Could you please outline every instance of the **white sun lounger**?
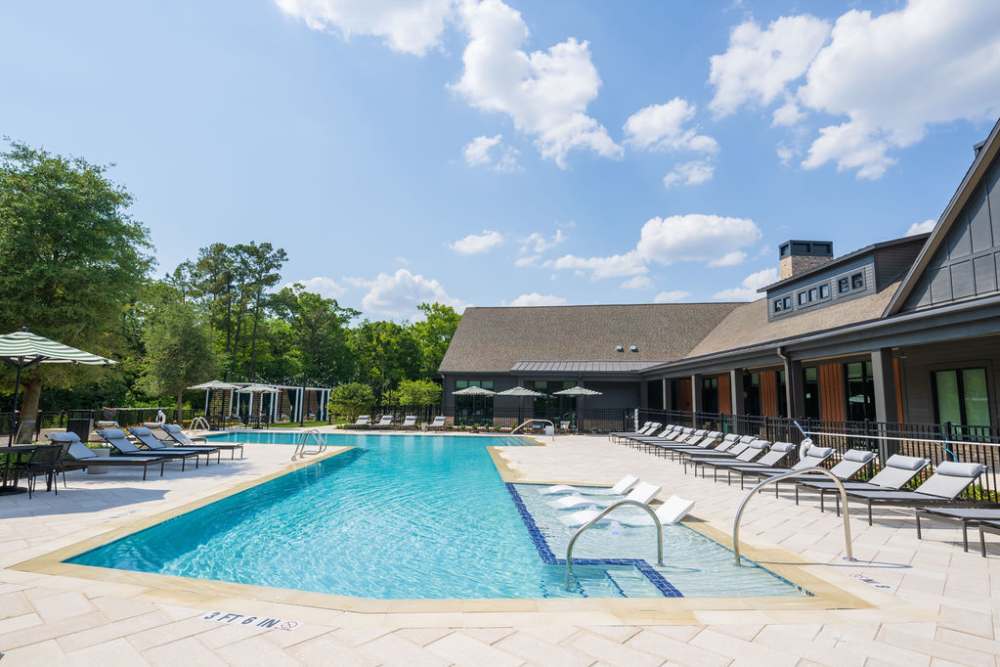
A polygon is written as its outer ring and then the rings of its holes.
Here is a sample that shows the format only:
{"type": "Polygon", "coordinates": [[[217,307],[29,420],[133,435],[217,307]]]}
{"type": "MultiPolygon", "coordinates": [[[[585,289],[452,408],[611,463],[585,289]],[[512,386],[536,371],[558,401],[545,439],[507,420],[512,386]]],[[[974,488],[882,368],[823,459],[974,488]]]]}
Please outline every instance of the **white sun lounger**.
{"type": "Polygon", "coordinates": [[[574,509],[588,507],[606,507],[622,499],[634,500],[643,503],[649,503],[662,488],[659,486],[644,482],[638,482],[626,497],[616,496],[589,497],[578,495],[564,497],[549,503],[549,506],[559,509],[574,509]]]}
{"type": "MultiPolygon", "coordinates": [[[[681,498],[675,495],[671,497],[659,507],[654,512],[662,525],[672,525],[681,521],[691,510],[695,504],[693,500],[681,498]]],[[[616,522],[630,527],[651,526],[655,524],[653,520],[646,512],[638,512],[632,507],[630,512],[612,513],[600,521],[598,525],[616,522]]],[[[574,527],[580,526],[592,520],[598,516],[601,510],[593,509],[587,509],[574,512],[564,517],[560,517],[560,521],[567,526],[574,527]]]]}
{"type": "Polygon", "coordinates": [[[617,482],[611,488],[587,487],[579,487],[561,484],[545,488],[538,491],[542,495],[555,495],[571,493],[575,493],[583,495],[623,495],[633,487],[640,479],[633,475],[626,475],[617,482]]]}

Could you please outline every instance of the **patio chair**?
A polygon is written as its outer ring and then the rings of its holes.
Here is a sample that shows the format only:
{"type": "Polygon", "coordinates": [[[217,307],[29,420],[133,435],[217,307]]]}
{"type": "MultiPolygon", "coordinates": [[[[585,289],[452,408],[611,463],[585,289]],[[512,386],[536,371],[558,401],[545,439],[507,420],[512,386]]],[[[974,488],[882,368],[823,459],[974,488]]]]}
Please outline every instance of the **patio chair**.
{"type": "Polygon", "coordinates": [[[446,418],[442,415],[437,415],[432,422],[426,425],[426,430],[443,430],[446,425],[446,418]]]}
{"type": "Polygon", "coordinates": [[[978,522],[981,553],[984,558],[985,558],[987,554],[986,550],[985,533],[990,532],[995,534],[1000,532],[1000,521],[994,520],[982,520],[978,522]]]}
{"type": "MultiPolygon", "coordinates": [[[[852,449],[845,451],[839,462],[830,468],[829,472],[842,481],[848,481],[865,469],[875,460],[876,454],[869,450],[852,449]]],[[[817,481],[832,484],[827,476],[816,473],[809,473],[783,481],[794,484],[795,496],[795,502],[799,505],[800,490],[805,482],[817,481]]],[[[812,450],[817,449],[833,452],[833,448],[818,448],[812,445],[807,452],[806,459],[813,459],[812,450]]],[[[813,466],[807,465],[800,466],[798,464],[791,469],[804,469],[813,466]]],[[[775,482],[776,495],[779,487],[782,482],[775,482]]]]}
{"type": "Polygon", "coordinates": [[[965,508],[933,507],[915,508],[916,529],[918,539],[922,539],[922,523],[921,518],[936,518],[960,521],[962,526],[963,546],[964,551],[968,552],[968,527],[975,526],[987,525],[987,531],[980,530],[980,537],[981,555],[986,558],[985,532],[992,532],[1000,527],[1000,507],[969,507],[965,508]]]}
{"type": "Polygon", "coordinates": [[[609,437],[613,440],[629,439],[631,437],[635,437],[647,435],[661,426],[660,422],[646,421],[642,427],[635,431],[621,432],[613,432],[609,433],[609,437]]]}
{"type": "Polygon", "coordinates": [[[217,463],[221,463],[221,449],[213,445],[200,445],[180,446],[161,440],[155,436],[150,428],[137,426],[129,429],[129,431],[140,443],[151,451],[156,451],[169,452],[174,451],[178,452],[183,451],[202,453],[206,454],[206,465],[210,459],[211,454],[217,454],[217,463]]]}
{"type": "Polygon", "coordinates": [[[143,481],[147,478],[148,466],[160,464],[160,477],[164,476],[165,457],[149,456],[131,456],[105,457],[99,456],[82,442],[77,434],[72,432],[49,433],[47,437],[53,442],[67,444],[67,455],[59,470],[63,475],[64,487],[66,486],[65,471],[75,469],[86,469],[91,465],[113,467],[143,467],[143,481]]]}
{"type": "Polygon", "coordinates": [[[744,474],[751,474],[755,472],[786,471],[790,469],[781,465],[797,448],[796,444],[785,442],[776,442],[762,455],[751,462],[719,460],[715,462],[709,460],[706,464],[727,470],[727,484],[731,484],[731,474],[737,471],[740,475],[742,489],[744,474]]]}
{"type": "Polygon", "coordinates": [[[67,449],[60,444],[39,445],[23,466],[21,471],[26,479],[29,499],[33,496],[37,478],[43,475],[46,479],[46,490],[54,490],[58,495],[58,485],[55,477],[62,457],[67,449]]]}
{"type": "MultiPolygon", "coordinates": [[[[890,457],[883,468],[867,482],[845,481],[841,483],[847,491],[892,491],[900,489],[922,472],[931,462],[926,458],[906,456],[897,454],[890,457]]],[[[818,481],[802,480],[798,482],[804,488],[819,490],[820,494],[820,505],[821,511],[825,511],[825,494],[831,491],[837,494],[837,500],[839,508],[839,496],[837,484],[828,479],[818,481]]]]}
{"type": "Polygon", "coordinates": [[[376,424],[372,425],[373,428],[390,428],[393,424],[393,416],[390,414],[384,414],[376,424]]]}
{"type": "MultiPolygon", "coordinates": [[[[235,459],[235,452],[238,450],[242,458],[244,458],[244,444],[240,443],[218,442],[212,441],[210,445],[204,438],[192,438],[185,433],[182,427],[178,424],[168,423],[163,423],[160,428],[176,445],[189,449],[216,448],[225,451],[230,451],[231,455],[231,459],[235,459]]],[[[139,437],[136,433],[136,429],[130,429],[133,434],[139,437]]]]}
{"type": "Polygon", "coordinates": [[[371,426],[370,415],[359,415],[356,421],[353,425],[356,426],[371,426]]]}
{"type": "Polygon", "coordinates": [[[672,442],[658,442],[650,443],[650,447],[654,452],[661,453],[674,459],[682,455],[695,455],[708,451],[725,451],[731,448],[736,438],[727,438],[723,433],[716,431],[697,431],[686,437],[681,437],[672,442]]]}
{"type": "MultiPolygon", "coordinates": [[[[763,462],[764,457],[755,462],[728,467],[727,474],[735,472],[740,474],[741,489],[744,488],[744,477],[750,476],[758,479],[764,477],[773,477],[793,471],[798,471],[823,466],[832,456],[834,452],[833,448],[811,445],[806,448],[805,453],[798,462],[789,467],[775,465],[769,466],[759,466],[754,464],[763,462]]],[[[793,443],[775,443],[772,450],[780,446],[788,456],[797,448],[793,443]]],[[[775,482],[775,496],[778,497],[780,482],[775,482]]],[[[829,479],[817,473],[812,479],[829,479]]]]}
{"type": "Polygon", "coordinates": [[[661,429],[653,429],[646,434],[642,435],[627,436],[626,439],[635,442],[643,442],[652,441],[669,440],[676,436],[683,429],[674,425],[669,425],[661,429]]]}
{"type": "Polygon", "coordinates": [[[121,429],[102,429],[95,432],[120,455],[129,457],[152,456],[172,460],[179,460],[182,465],[182,471],[186,469],[186,460],[194,457],[196,469],[199,465],[198,457],[202,452],[172,449],[168,452],[148,450],[140,450],[121,429]]]}
{"type": "Polygon", "coordinates": [[[937,465],[933,474],[913,491],[865,491],[857,490],[848,492],[848,497],[865,501],[867,505],[868,523],[872,526],[872,509],[874,504],[915,507],[946,504],[952,502],[988,470],[982,463],[961,463],[949,461],[943,461],[937,465]]]}
{"type": "Polygon", "coordinates": [[[21,419],[18,424],[16,433],[13,440],[13,444],[20,445],[33,444],[36,433],[36,421],[33,417],[26,419],[21,419]]]}
{"type": "MultiPolygon", "coordinates": [[[[690,512],[694,505],[694,501],[685,499],[674,495],[653,511],[662,525],[673,525],[679,522],[690,512]]],[[[616,523],[630,527],[654,526],[654,520],[645,512],[638,512],[633,507],[631,512],[619,514],[617,512],[604,517],[597,525],[616,523]]],[[[559,518],[562,523],[571,527],[581,526],[597,517],[601,510],[588,509],[578,511],[559,518]]]]}
{"type": "MultiPolygon", "coordinates": [[[[736,445],[726,452],[715,452],[711,450],[690,456],[683,461],[683,468],[686,475],[688,465],[692,464],[696,477],[699,467],[703,468],[707,465],[722,462],[748,463],[761,456],[769,449],[771,442],[757,439],[749,443],[741,442],[736,445]]],[[[717,467],[713,474],[713,479],[717,479],[717,467]]]]}
{"type": "Polygon", "coordinates": [[[548,503],[550,507],[562,510],[589,507],[606,507],[624,499],[632,500],[648,504],[662,488],[659,486],[639,481],[626,496],[587,497],[580,495],[568,496],[548,503]]]}
{"type": "Polygon", "coordinates": [[[406,415],[402,424],[400,428],[407,429],[415,429],[417,424],[417,417],[414,415],[406,415]]]}
{"type": "Polygon", "coordinates": [[[586,495],[622,495],[632,488],[640,479],[633,475],[626,475],[609,488],[591,487],[580,487],[561,484],[544,488],[538,492],[542,495],[558,495],[572,493],[576,493],[586,495]]]}

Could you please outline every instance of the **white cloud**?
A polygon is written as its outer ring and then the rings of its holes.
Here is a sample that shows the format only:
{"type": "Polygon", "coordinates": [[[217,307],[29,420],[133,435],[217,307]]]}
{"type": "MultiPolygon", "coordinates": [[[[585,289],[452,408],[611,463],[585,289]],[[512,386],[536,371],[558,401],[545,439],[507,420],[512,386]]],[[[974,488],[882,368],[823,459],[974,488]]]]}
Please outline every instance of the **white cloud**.
{"type": "Polygon", "coordinates": [[[557,296],[533,292],[531,293],[525,293],[518,296],[507,305],[515,307],[542,306],[556,306],[565,305],[568,303],[567,299],[557,296]]]}
{"type": "Polygon", "coordinates": [[[381,37],[389,47],[395,51],[417,55],[422,55],[439,44],[447,20],[453,10],[453,0],[275,0],[276,4],[284,13],[302,20],[313,30],[335,30],[341,33],[345,39],[355,34],[381,37]]]}
{"type": "Polygon", "coordinates": [[[471,234],[449,244],[450,248],[457,253],[465,255],[472,255],[485,253],[501,245],[504,241],[503,235],[499,232],[491,230],[485,230],[479,234],[471,234]]]}
{"type": "Polygon", "coordinates": [[[715,268],[734,266],[738,265],[744,262],[747,257],[747,253],[741,250],[736,250],[725,254],[709,262],[708,266],[715,268]]]}
{"type": "Polygon", "coordinates": [[[524,268],[538,265],[541,260],[541,255],[535,254],[523,255],[515,259],[514,266],[520,268],[524,268]]]}
{"type": "Polygon", "coordinates": [[[678,97],[663,104],[644,107],[629,117],[624,125],[625,141],[636,148],[643,150],[684,150],[708,153],[716,153],[719,145],[714,138],[698,133],[693,129],[684,126],[695,117],[696,107],[685,100],[678,97]]]}
{"type": "Polygon", "coordinates": [[[757,243],[763,234],[751,219],[699,214],[689,214],[660,218],[652,218],[643,225],[635,248],[625,253],[602,257],[580,257],[568,254],[546,263],[548,267],[563,270],[573,270],[590,275],[593,280],[622,277],[628,278],[648,273],[650,263],[669,264],[680,261],[703,262],[710,266],[728,266],[746,257],[741,250],[757,243]]]}
{"type": "Polygon", "coordinates": [[[711,180],[714,176],[714,165],[710,162],[701,160],[697,160],[679,164],[673,167],[663,178],[663,183],[666,188],[670,188],[681,185],[688,186],[693,186],[702,184],[711,180]]]}
{"type": "Polygon", "coordinates": [[[804,119],[806,115],[793,100],[788,100],[786,103],[774,111],[772,115],[772,126],[793,126],[798,124],[804,119]]]}
{"type": "Polygon", "coordinates": [[[342,297],[347,290],[347,288],[341,285],[331,277],[319,276],[291,282],[283,286],[290,287],[296,284],[302,285],[306,291],[317,294],[326,298],[335,299],[342,297]]]}
{"type": "Polygon", "coordinates": [[[649,277],[645,275],[637,275],[623,282],[620,287],[626,289],[645,289],[653,286],[653,282],[649,277]]]}
{"type": "Polygon", "coordinates": [[[837,19],[829,45],[817,54],[797,95],[803,104],[819,112],[848,117],[845,123],[823,129],[802,165],[811,169],[833,161],[841,169],[856,169],[859,178],[878,178],[894,160],[885,154],[891,149],[908,147],[924,138],[928,124],[965,120],[994,119],[1000,112],[1000,13],[1000,4],[992,0],[967,0],[963,2],[942,2],[935,0],[912,0],[904,8],[876,16],[867,11],[850,10],[837,19]]]}
{"type": "Polygon", "coordinates": [[[361,307],[366,317],[370,315],[409,319],[417,316],[417,305],[426,302],[436,302],[461,308],[464,304],[449,295],[439,281],[415,274],[406,269],[400,268],[393,274],[380,273],[373,279],[354,279],[358,284],[362,284],[369,289],[361,300],[361,307]]]}
{"type": "Polygon", "coordinates": [[[629,277],[647,273],[648,269],[639,254],[634,250],[624,254],[602,257],[579,257],[572,255],[565,255],[546,264],[552,268],[564,270],[569,269],[585,273],[589,272],[593,280],[620,277],[629,277]]]}
{"type": "Polygon", "coordinates": [[[779,144],[776,149],[776,153],[782,165],[789,165],[796,155],[795,149],[783,144],[779,144]]]}
{"type": "Polygon", "coordinates": [[[937,221],[934,219],[928,219],[921,222],[911,224],[906,233],[907,236],[922,234],[931,232],[935,226],[937,221]]]}
{"type": "Polygon", "coordinates": [[[509,173],[520,170],[519,158],[519,151],[515,148],[504,143],[502,135],[498,134],[492,137],[478,136],[471,141],[463,148],[463,153],[466,164],[471,167],[490,167],[496,171],[509,173]]]}
{"type": "Polygon", "coordinates": [[[778,275],[777,268],[769,268],[751,274],[742,280],[740,287],[722,290],[714,294],[712,298],[724,300],[755,300],[764,296],[757,293],[757,290],[778,280],[778,275]]]}
{"type": "Polygon", "coordinates": [[[522,49],[530,34],[520,14],[499,0],[467,0],[460,5],[459,15],[469,41],[463,53],[464,70],[460,79],[451,87],[479,110],[508,114],[518,130],[532,136],[543,157],[554,160],[559,167],[565,168],[567,155],[571,150],[585,148],[606,157],[619,158],[622,151],[599,122],[586,114],[587,107],[597,96],[601,83],[598,73],[591,60],[588,43],[569,38],[543,51],[526,52],[522,49]]]}
{"type": "Polygon", "coordinates": [[[541,233],[537,232],[533,232],[521,240],[521,252],[538,254],[543,253],[564,242],[568,237],[562,229],[557,229],[551,237],[547,237],[541,233]]]}
{"type": "Polygon", "coordinates": [[[745,104],[769,105],[786,90],[786,86],[804,73],[830,33],[830,23],[811,16],[802,15],[778,18],[763,29],[752,20],[740,24],[731,32],[729,46],[725,53],[711,57],[709,82],[715,87],[715,94],[709,107],[719,116],[731,114],[745,104]]]}
{"type": "Polygon", "coordinates": [[[669,303],[681,301],[690,296],[689,292],[681,290],[671,290],[667,291],[662,291],[656,294],[654,298],[654,303],[669,303]]]}

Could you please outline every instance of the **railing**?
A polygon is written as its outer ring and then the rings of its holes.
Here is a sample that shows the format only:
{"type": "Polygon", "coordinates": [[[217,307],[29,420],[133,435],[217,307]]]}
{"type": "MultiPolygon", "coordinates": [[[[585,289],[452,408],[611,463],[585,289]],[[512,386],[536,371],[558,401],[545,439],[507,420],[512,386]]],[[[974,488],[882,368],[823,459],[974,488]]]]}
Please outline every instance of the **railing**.
{"type": "Polygon", "coordinates": [[[302,432],[293,452],[291,459],[293,461],[303,458],[307,456],[320,454],[326,450],[328,446],[328,442],[322,435],[318,429],[309,429],[302,432]],[[306,449],[311,444],[315,445],[316,449],[313,452],[306,449]]]}
{"type": "Polygon", "coordinates": [[[648,504],[636,500],[624,499],[614,503],[603,510],[596,516],[578,529],[571,538],[567,547],[565,585],[566,589],[570,591],[570,584],[573,571],[573,549],[578,538],[587,530],[613,511],[624,506],[636,506],[641,508],[650,515],[657,529],[657,548],[658,554],[657,563],[661,568],[664,564],[663,557],[663,528],[660,519],[648,504]]]}
{"type": "Polygon", "coordinates": [[[537,409],[526,399],[524,407],[494,406],[478,406],[475,411],[457,408],[454,413],[454,425],[459,426],[474,426],[486,429],[511,429],[530,419],[545,419],[553,422],[560,430],[585,433],[603,433],[626,430],[631,423],[635,408],[586,408],[582,411],[547,409],[537,409]]]}
{"type": "MultiPolygon", "coordinates": [[[[815,445],[833,448],[839,455],[829,460],[828,465],[833,466],[843,453],[851,449],[874,451],[878,456],[869,473],[875,474],[883,462],[895,454],[928,458],[934,466],[943,461],[977,462],[987,466],[987,472],[963,495],[967,500],[1000,500],[1000,431],[995,427],[971,426],[951,423],[933,424],[866,421],[834,421],[803,418],[796,420],[780,417],[675,411],[650,410],[642,409],[639,413],[639,422],[654,421],[742,435],[752,435],[772,442],[783,441],[799,444],[807,432],[815,445]]],[[[933,470],[929,468],[910,484],[915,486],[924,480],[933,470]]]]}

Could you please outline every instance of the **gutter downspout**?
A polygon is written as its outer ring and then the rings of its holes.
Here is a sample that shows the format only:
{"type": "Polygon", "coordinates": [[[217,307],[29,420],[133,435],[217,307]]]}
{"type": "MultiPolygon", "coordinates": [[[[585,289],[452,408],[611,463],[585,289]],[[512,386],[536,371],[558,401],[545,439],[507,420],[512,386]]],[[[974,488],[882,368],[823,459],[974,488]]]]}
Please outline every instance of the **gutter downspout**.
{"type": "Polygon", "coordinates": [[[785,389],[786,411],[790,418],[794,418],[792,399],[791,361],[789,357],[785,352],[785,348],[779,345],[776,349],[776,354],[782,359],[785,375],[785,389]]]}

